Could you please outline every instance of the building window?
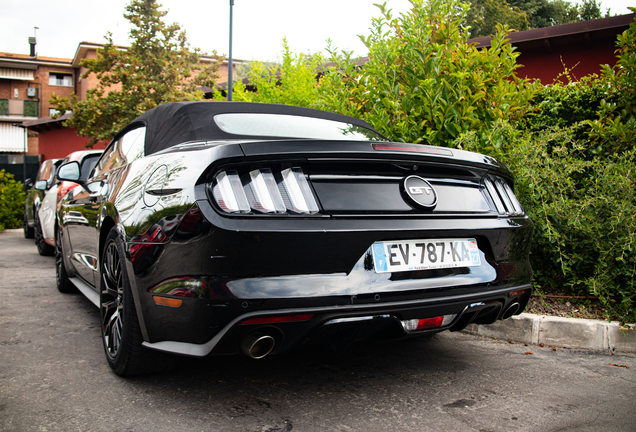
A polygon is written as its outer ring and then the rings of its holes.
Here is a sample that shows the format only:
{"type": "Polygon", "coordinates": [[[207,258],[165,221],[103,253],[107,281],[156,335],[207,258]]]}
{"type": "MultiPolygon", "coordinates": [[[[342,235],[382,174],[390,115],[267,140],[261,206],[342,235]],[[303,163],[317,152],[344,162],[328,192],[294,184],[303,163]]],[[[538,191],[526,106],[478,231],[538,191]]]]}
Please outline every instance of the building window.
{"type": "Polygon", "coordinates": [[[72,87],[73,83],[72,82],[72,74],[56,73],[49,73],[49,85],[54,86],[59,86],[72,87]]]}
{"type": "Polygon", "coordinates": [[[8,164],[22,164],[24,159],[23,160],[23,155],[8,155],[8,164]]]}
{"type": "Polygon", "coordinates": [[[63,113],[54,108],[49,108],[49,116],[60,115],[67,114],[65,113],[70,113],[73,111],[66,111],[63,113]]]}

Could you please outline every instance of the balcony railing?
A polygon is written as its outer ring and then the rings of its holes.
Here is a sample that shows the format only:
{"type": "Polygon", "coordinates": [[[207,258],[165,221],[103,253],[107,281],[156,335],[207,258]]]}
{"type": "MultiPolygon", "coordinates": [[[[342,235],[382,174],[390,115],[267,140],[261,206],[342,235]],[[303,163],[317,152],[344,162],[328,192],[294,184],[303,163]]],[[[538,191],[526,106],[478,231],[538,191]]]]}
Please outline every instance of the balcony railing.
{"type": "Polygon", "coordinates": [[[32,100],[6,99],[0,99],[0,116],[21,117],[38,117],[39,111],[39,102],[32,100]]]}

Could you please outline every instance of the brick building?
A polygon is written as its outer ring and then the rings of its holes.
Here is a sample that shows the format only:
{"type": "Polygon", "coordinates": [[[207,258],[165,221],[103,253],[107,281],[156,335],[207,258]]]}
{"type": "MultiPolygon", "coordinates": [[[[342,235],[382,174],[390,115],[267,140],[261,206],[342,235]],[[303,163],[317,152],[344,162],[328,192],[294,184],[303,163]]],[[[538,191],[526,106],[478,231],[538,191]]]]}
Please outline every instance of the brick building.
{"type": "MultiPolygon", "coordinates": [[[[29,54],[21,54],[0,52],[0,169],[4,169],[14,174],[17,180],[23,180],[22,167],[24,153],[26,153],[28,167],[27,178],[32,176],[40,162],[47,159],[64,157],[71,152],[84,149],[88,139],[77,135],[74,129],[65,128],[61,125],[67,115],[57,119],[50,118],[56,111],[49,103],[51,95],[66,96],[77,94],[80,100],[85,100],[87,91],[97,86],[98,80],[94,73],[86,78],[81,77],[87,70],[80,65],[82,59],[96,58],[97,52],[103,45],[98,43],[80,42],[73,59],[43,57],[36,54],[36,39],[32,37],[28,39],[31,45],[29,54]]],[[[228,65],[224,61],[219,71],[219,82],[227,81],[228,65]]],[[[216,60],[213,56],[201,56],[202,62],[212,62],[216,60]]],[[[234,59],[235,66],[242,61],[234,59]]]]}
{"type": "MultiPolygon", "coordinates": [[[[509,43],[515,47],[520,54],[516,62],[523,66],[515,72],[518,76],[533,79],[539,79],[544,84],[551,84],[557,79],[567,83],[567,78],[561,76],[565,68],[569,69],[573,78],[578,79],[584,76],[600,73],[602,64],[613,66],[617,60],[615,52],[617,36],[624,32],[634,20],[635,14],[626,14],[611,17],[543,28],[534,29],[512,33],[508,35],[509,43]]],[[[478,47],[491,47],[491,37],[481,37],[467,41],[471,43],[476,43],[478,47]]]]}

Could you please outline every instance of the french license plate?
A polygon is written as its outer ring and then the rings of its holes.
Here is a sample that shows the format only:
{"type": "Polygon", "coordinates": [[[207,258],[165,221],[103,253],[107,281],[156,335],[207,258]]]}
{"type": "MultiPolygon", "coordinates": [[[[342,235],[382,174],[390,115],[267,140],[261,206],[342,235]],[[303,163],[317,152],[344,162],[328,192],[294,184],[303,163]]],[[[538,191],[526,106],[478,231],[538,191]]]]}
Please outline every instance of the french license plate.
{"type": "Polygon", "coordinates": [[[456,239],[437,239],[375,242],[372,246],[372,251],[374,260],[375,272],[380,273],[410,271],[448,268],[477,266],[481,264],[479,250],[475,239],[456,239]]]}

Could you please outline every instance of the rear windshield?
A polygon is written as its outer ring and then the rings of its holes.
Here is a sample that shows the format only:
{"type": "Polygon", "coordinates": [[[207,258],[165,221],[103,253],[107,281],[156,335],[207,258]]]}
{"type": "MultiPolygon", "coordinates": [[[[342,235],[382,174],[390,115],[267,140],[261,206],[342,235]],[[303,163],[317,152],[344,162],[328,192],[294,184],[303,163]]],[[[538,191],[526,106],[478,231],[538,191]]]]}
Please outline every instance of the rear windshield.
{"type": "Polygon", "coordinates": [[[372,130],[352,124],[317,118],[278,114],[250,113],[230,113],[226,114],[219,114],[214,117],[215,122],[221,130],[230,134],[250,136],[296,138],[307,139],[339,140],[374,141],[385,141],[386,139],[372,130]]]}

